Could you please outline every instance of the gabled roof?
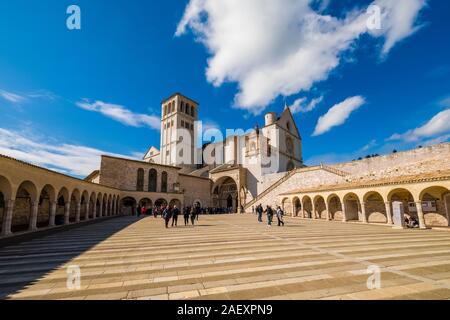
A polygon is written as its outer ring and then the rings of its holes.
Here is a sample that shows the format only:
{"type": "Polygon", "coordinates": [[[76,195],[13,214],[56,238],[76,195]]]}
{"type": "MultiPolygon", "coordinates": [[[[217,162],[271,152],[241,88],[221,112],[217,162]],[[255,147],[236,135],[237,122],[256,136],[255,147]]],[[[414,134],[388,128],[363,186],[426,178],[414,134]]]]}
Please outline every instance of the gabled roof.
{"type": "Polygon", "coordinates": [[[146,153],[144,155],[143,159],[147,159],[147,158],[156,156],[161,153],[160,152],[156,147],[152,146],[146,151],[146,153]],[[150,156],[149,154],[152,150],[154,153],[154,154],[150,156]]]}
{"type": "Polygon", "coordinates": [[[281,126],[278,122],[278,121],[282,119],[285,114],[289,117],[292,121],[291,121],[294,126],[296,132],[299,139],[300,138],[301,140],[301,135],[296,123],[296,122],[291,111],[290,107],[286,105],[283,111],[277,119],[277,122],[279,126],[281,126]]]}

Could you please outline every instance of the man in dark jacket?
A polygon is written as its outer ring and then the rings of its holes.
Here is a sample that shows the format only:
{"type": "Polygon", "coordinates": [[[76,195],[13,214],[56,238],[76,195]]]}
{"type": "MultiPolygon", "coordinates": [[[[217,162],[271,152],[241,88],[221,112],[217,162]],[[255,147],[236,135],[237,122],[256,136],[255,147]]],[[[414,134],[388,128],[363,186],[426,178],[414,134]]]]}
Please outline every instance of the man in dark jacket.
{"type": "Polygon", "coordinates": [[[172,228],[175,224],[175,228],[177,226],[178,216],[180,212],[176,205],[175,204],[172,210],[172,228]]]}
{"type": "Polygon", "coordinates": [[[171,209],[169,207],[165,207],[163,210],[163,217],[165,221],[165,226],[167,229],[172,215],[171,209]]]}
{"type": "Polygon", "coordinates": [[[273,214],[273,210],[268,204],[267,207],[265,211],[267,214],[268,222],[268,226],[271,227],[272,225],[273,214]]]}
{"type": "Polygon", "coordinates": [[[261,204],[259,204],[256,208],[256,210],[258,218],[258,222],[263,222],[262,220],[263,208],[261,204]]]}

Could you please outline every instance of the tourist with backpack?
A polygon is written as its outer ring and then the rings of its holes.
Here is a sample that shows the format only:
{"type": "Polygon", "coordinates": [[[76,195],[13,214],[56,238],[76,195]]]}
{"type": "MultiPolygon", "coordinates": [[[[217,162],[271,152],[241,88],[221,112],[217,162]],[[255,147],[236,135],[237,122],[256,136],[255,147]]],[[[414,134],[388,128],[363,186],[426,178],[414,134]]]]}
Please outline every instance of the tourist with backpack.
{"type": "Polygon", "coordinates": [[[278,221],[278,226],[284,226],[285,224],[283,220],[284,212],[281,208],[282,207],[278,206],[276,213],[278,221]]]}

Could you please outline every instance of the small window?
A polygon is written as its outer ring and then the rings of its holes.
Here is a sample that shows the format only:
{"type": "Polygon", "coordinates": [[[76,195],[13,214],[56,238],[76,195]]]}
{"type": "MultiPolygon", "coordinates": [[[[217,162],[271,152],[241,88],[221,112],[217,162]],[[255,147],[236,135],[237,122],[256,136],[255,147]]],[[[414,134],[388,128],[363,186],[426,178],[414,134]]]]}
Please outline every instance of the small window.
{"type": "Polygon", "coordinates": [[[194,129],[194,128],[193,124],[190,125],[192,132],[194,129]]]}
{"type": "Polygon", "coordinates": [[[180,106],[180,111],[183,112],[184,112],[184,103],[182,100],[180,106]]]}
{"type": "Polygon", "coordinates": [[[190,105],[188,104],[186,104],[186,114],[188,114],[189,116],[190,110],[190,105]]]}
{"type": "Polygon", "coordinates": [[[194,117],[195,111],[193,106],[191,109],[191,116],[194,117]]]}
{"type": "Polygon", "coordinates": [[[184,120],[181,120],[181,127],[184,127],[184,120]]]}

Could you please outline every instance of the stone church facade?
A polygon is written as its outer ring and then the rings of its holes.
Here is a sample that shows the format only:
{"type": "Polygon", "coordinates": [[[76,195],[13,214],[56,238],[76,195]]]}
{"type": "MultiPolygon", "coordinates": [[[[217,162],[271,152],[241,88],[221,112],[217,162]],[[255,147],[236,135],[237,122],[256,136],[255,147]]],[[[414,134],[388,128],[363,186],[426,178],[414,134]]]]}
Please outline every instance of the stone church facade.
{"type": "Polygon", "coordinates": [[[441,144],[369,159],[331,165],[304,166],[302,156],[302,138],[288,106],[279,115],[270,112],[265,115],[264,124],[247,131],[235,131],[214,143],[196,144],[198,132],[204,133],[198,124],[200,104],[178,92],[161,103],[161,134],[159,147],[151,146],[141,161],[107,156],[101,156],[100,168],[82,180],[0,155],[0,237],[8,237],[24,233],[132,213],[138,205],[147,206],[174,205],[181,206],[224,207],[251,212],[257,204],[282,206],[288,215],[305,219],[317,219],[393,225],[393,203],[401,203],[406,216],[418,218],[421,228],[450,226],[450,143],[441,144]]]}

